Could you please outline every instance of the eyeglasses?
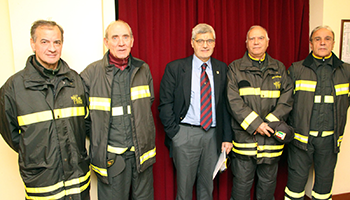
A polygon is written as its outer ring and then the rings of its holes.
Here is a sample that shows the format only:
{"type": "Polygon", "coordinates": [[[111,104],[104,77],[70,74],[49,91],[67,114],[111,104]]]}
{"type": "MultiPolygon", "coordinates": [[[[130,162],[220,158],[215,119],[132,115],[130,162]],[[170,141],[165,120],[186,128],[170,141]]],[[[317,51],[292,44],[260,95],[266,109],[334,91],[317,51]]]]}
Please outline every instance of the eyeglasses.
{"type": "Polygon", "coordinates": [[[215,43],[215,40],[213,39],[204,40],[202,39],[197,39],[199,40],[195,40],[193,41],[197,42],[198,45],[204,45],[205,41],[208,45],[211,45],[215,43]]]}

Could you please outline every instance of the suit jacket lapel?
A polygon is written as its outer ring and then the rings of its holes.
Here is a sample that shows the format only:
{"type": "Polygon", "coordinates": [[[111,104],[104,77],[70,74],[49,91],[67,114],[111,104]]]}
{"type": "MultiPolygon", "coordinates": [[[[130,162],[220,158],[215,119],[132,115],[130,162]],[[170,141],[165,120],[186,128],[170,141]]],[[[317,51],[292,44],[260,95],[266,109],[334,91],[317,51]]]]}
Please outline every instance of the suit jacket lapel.
{"type": "Polygon", "coordinates": [[[211,57],[211,62],[213,73],[214,82],[214,86],[215,102],[216,107],[217,107],[219,99],[219,95],[217,94],[221,93],[218,91],[220,91],[220,87],[221,75],[219,75],[223,72],[220,72],[220,69],[216,64],[215,60],[212,58],[211,57]]]}
{"type": "Polygon", "coordinates": [[[183,88],[185,103],[186,107],[189,106],[190,102],[191,94],[191,89],[192,71],[192,63],[193,55],[186,58],[185,61],[184,65],[182,69],[183,75],[183,88]]]}

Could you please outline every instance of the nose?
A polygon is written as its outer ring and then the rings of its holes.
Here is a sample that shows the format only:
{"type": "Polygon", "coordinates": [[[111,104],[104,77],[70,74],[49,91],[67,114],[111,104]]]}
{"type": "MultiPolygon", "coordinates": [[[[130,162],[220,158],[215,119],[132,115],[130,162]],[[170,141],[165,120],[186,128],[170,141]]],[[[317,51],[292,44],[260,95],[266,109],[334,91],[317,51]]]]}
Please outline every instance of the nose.
{"type": "Polygon", "coordinates": [[[254,44],[258,44],[258,38],[254,38],[254,44]]]}
{"type": "Polygon", "coordinates": [[[51,42],[49,45],[49,51],[53,52],[57,51],[56,50],[54,43],[51,42]]]}
{"type": "Polygon", "coordinates": [[[118,45],[120,46],[124,46],[125,44],[125,43],[124,39],[120,39],[118,45]]]}

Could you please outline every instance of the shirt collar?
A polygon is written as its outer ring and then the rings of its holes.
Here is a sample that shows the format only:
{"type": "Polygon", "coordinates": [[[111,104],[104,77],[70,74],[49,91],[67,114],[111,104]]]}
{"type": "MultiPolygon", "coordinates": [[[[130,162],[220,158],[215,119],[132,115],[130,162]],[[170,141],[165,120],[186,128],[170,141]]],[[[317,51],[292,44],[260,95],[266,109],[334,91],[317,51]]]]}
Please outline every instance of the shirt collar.
{"type": "MultiPolygon", "coordinates": [[[[195,67],[201,70],[201,65],[203,64],[203,60],[202,62],[194,53],[193,60],[193,62],[195,67]]],[[[211,58],[208,58],[210,59],[206,62],[205,62],[207,65],[207,69],[211,69],[211,58]]]]}

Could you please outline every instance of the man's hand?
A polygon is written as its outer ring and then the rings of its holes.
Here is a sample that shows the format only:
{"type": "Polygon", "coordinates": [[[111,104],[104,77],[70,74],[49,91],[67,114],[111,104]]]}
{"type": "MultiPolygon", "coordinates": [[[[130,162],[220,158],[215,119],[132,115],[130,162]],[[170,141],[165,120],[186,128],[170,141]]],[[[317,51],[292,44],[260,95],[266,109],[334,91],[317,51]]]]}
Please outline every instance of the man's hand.
{"type": "Polygon", "coordinates": [[[227,153],[228,155],[231,150],[233,146],[234,145],[230,142],[223,142],[222,145],[221,151],[222,150],[221,152],[226,151],[226,155],[227,153]]]}
{"type": "Polygon", "coordinates": [[[274,133],[274,130],[270,127],[269,127],[267,123],[264,122],[260,124],[260,125],[255,132],[254,134],[255,136],[257,132],[258,133],[263,136],[265,135],[269,137],[271,137],[271,133],[274,133]]]}

